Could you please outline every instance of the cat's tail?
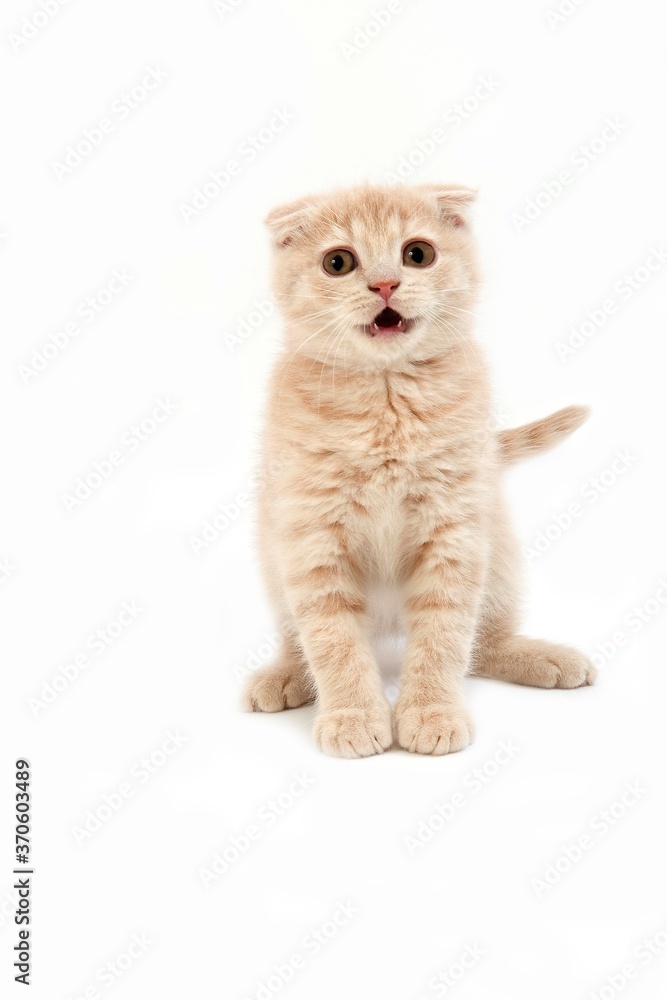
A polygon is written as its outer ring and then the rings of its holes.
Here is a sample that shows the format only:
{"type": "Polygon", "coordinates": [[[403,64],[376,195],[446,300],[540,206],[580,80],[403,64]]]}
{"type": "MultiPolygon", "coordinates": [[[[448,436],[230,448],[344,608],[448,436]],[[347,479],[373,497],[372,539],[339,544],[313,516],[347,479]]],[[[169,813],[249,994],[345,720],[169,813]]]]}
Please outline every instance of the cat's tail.
{"type": "Polygon", "coordinates": [[[590,412],[588,408],[583,406],[571,406],[560,410],[540,420],[514,428],[500,431],[498,435],[502,463],[508,465],[551,448],[583,424],[590,412]]]}

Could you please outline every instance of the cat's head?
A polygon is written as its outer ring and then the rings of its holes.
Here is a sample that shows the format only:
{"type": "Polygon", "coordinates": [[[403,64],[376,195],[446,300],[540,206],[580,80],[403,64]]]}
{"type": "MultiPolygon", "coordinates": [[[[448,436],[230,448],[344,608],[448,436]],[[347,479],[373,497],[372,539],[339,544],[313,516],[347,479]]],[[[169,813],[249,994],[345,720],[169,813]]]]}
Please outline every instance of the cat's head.
{"type": "Polygon", "coordinates": [[[463,187],[425,185],[412,187],[361,187],[303,199],[273,210],[267,218],[276,249],[273,280],[275,297],[285,318],[287,347],[317,359],[383,367],[409,360],[422,360],[439,354],[468,337],[478,281],[475,249],[467,218],[474,192],[463,187]]]}

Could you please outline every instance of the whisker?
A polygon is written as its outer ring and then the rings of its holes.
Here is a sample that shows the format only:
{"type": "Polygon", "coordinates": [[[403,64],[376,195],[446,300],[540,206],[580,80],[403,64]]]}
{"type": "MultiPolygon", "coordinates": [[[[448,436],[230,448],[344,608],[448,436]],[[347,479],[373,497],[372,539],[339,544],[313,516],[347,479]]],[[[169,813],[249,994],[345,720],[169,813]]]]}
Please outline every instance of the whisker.
{"type": "Polygon", "coordinates": [[[338,332],[342,325],[344,330],[345,319],[344,318],[334,327],[333,336],[331,339],[331,343],[327,351],[321,370],[318,391],[318,415],[320,411],[321,401],[322,380],[328,357],[337,339],[338,332]]]}

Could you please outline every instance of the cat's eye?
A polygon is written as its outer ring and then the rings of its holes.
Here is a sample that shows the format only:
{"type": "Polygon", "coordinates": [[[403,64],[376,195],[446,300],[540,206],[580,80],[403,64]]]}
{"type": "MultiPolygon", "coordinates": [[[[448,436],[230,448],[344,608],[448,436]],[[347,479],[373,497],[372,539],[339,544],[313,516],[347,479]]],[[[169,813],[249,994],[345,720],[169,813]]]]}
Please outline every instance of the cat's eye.
{"type": "Polygon", "coordinates": [[[407,266],[420,267],[426,267],[432,263],[435,258],[435,251],[432,245],[424,241],[412,241],[406,245],[403,251],[403,264],[407,266]]]}
{"type": "Polygon", "coordinates": [[[334,249],[326,253],[322,263],[325,271],[329,274],[334,276],[343,275],[349,273],[356,268],[357,262],[352,252],[345,249],[334,249]]]}

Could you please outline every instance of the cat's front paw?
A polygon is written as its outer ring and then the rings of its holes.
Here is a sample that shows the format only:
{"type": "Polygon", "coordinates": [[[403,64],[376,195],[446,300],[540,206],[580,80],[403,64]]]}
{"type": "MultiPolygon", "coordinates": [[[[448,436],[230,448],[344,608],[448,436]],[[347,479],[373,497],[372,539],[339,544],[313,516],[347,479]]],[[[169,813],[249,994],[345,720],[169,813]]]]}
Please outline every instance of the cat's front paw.
{"type": "Polygon", "coordinates": [[[392,743],[391,711],[388,704],[370,709],[354,708],[323,711],[316,718],[314,728],[314,737],[319,747],[330,755],[352,758],[365,757],[384,752],[392,743]]]}
{"type": "Polygon", "coordinates": [[[462,704],[446,705],[433,704],[426,706],[396,706],[396,722],[398,741],[401,747],[415,753],[433,755],[442,755],[462,750],[472,742],[474,731],[471,716],[462,704]]]}
{"type": "Polygon", "coordinates": [[[290,708],[295,708],[314,700],[314,690],[311,680],[302,669],[293,667],[287,664],[281,664],[254,672],[248,681],[243,696],[243,706],[248,711],[275,712],[290,708]]]}

